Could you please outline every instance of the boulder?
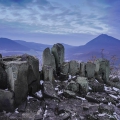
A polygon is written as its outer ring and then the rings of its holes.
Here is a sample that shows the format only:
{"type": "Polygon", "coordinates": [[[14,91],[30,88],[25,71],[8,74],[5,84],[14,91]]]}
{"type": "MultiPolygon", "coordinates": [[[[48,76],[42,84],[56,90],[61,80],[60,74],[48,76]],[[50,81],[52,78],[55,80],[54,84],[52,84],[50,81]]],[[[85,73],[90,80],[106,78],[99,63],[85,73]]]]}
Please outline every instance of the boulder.
{"type": "Polygon", "coordinates": [[[88,80],[86,77],[77,77],[76,81],[80,86],[80,93],[84,94],[88,94],[87,93],[89,89],[88,80]]]}
{"type": "Polygon", "coordinates": [[[105,59],[100,62],[100,66],[99,73],[101,74],[102,78],[103,79],[105,83],[109,81],[110,69],[110,65],[108,60],[105,59]]]}
{"type": "Polygon", "coordinates": [[[85,77],[85,64],[87,63],[81,62],[80,65],[80,76],[85,77]]]}
{"type": "Polygon", "coordinates": [[[101,78],[101,80],[103,80],[105,83],[108,82],[110,73],[110,65],[108,60],[104,59],[97,59],[94,63],[96,66],[95,70],[96,78],[99,78],[100,78],[100,77],[98,77],[100,74],[101,78]]]}
{"type": "Polygon", "coordinates": [[[62,71],[60,72],[66,75],[68,75],[69,69],[69,62],[64,62],[61,66],[60,70],[62,71]]]}
{"type": "Polygon", "coordinates": [[[63,95],[65,96],[63,97],[70,98],[76,98],[76,96],[75,92],[68,90],[64,90],[63,95]]]}
{"type": "Polygon", "coordinates": [[[52,81],[44,81],[43,86],[44,84],[43,97],[46,98],[57,98],[56,92],[54,87],[52,83],[50,82],[52,81]]]}
{"type": "Polygon", "coordinates": [[[14,110],[14,93],[6,90],[1,90],[0,88],[0,112],[4,111],[2,110],[9,112],[13,112],[14,110]]]}
{"type": "Polygon", "coordinates": [[[76,61],[73,60],[69,62],[69,74],[73,76],[74,76],[78,74],[79,74],[80,66],[80,64],[76,61]]]}
{"type": "Polygon", "coordinates": [[[95,64],[90,62],[87,62],[85,66],[85,70],[86,76],[89,80],[89,78],[94,78],[95,76],[95,64]]]}
{"type": "Polygon", "coordinates": [[[54,59],[53,53],[52,55],[49,48],[46,48],[43,52],[42,58],[43,60],[43,67],[44,65],[51,66],[52,66],[53,69],[56,70],[55,57],[54,59]]]}
{"type": "Polygon", "coordinates": [[[64,46],[62,44],[58,43],[56,45],[55,43],[51,49],[51,51],[55,58],[56,66],[58,69],[60,66],[64,61],[64,46]]]}
{"type": "Polygon", "coordinates": [[[95,72],[98,73],[99,73],[100,65],[100,61],[101,63],[102,59],[98,59],[94,61],[94,63],[96,67],[95,68],[95,72]]]}
{"type": "Polygon", "coordinates": [[[21,61],[27,61],[28,63],[29,68],[28,66],[27,79],[30,92],[34,93],[39,90],[40,77],[39,70],[39,60],[35,57],[27,54],[23,54],[21,57],[21,61]]]}
{"type": "Polygon", "coordinates": [[[43,70],[44,80],[47,81],[51,81],[51,83],[54,79],[53,72],[53,68],[50,66],[45,65],[43,66],[43,70]]]}
{"type": "Polygon", "coordinates": [[[79,92],[79,84],[74,81],[70,81],[72,82],[69,82],[66,88],[68,90],[75,92],[79,92]]]}
{"type": "Polygon", "coordinates": [[[27,77],[28,67],[28,63],[25,61],[13,61],[9,62],[5,62],[5,69],[7,73],[7,76],[10,88],[9,89],[13,91],[15,94],[15,104],[17,105],[21,104],[21,102],[27,98],[28,92],[28,82],[27,77]]]}
{"type": "Polygon", "coordinates": [[[90,81],[89,84],[93,92],[104,92],[104,84],[97,82],[99,81],[93,80],[95,81],[90,81]]]}
{"type": "MultiPolygon", "coordinates": [[[[36,80],[39,80],[40,79],[39,70],[39,62],[38,58],[35,57],[27,54],[25,54],[21,56],[21,61],[27,61],[29,66],[31,66],[31,70],[32,69],[34,74],[36,78],[36,80]]],[[[33,81],[34,81],[34,80],[33,79],[33,81]]]]}

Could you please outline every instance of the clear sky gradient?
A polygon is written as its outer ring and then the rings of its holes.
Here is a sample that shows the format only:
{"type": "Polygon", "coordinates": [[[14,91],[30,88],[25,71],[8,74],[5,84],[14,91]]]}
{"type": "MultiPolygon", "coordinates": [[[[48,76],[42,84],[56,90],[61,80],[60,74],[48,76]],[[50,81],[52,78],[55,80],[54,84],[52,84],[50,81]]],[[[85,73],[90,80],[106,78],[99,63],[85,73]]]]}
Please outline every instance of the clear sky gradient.
{"type": "Polygon", "coordinates": [[[107,34],[114,37],[119,39],[120,37],[120,0],[0,0],[0,37],[4,37],[9,38],[15,40],[25,40],[25,41],[41,43],[48,44],[53,44],[58,42],[73,45],[82,45],[86,43],[90,40],[101,34],[107,34]]]}

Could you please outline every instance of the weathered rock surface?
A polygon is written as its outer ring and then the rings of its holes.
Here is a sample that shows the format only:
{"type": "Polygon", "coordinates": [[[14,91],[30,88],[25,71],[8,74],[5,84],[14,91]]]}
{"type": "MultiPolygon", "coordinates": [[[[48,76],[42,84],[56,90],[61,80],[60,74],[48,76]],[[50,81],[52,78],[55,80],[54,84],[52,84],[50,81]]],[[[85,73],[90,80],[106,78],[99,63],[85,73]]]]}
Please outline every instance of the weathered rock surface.
{"type": "Polygon", "coordinates": [[[51,51],[55,58],[56,66],[58,69],[60,66],[64,61],[64,46],[62,44],[58,43],[56,44],[54,44],[51,50],[51,51]]]}
{"type": "Polygon", "coordinates": [[[70,81],[67,86],[66,88],[67,90],[71,90],[71,91],[79,93],[80,91],[79,83],[77,83],[74,81],[70,81]]]}
{"type": "Polygon", "coordinates": [[[88,81],[86,77],[77,77],[76,82],[80,85],[80,89],[81,91],[80,92],[84,94],[88,94],[87,93],[89,89],[88,81]]]}
{"type": "Polygon", "coordinates": [[[96,67],[94,63],[88,62],[87,62],[85,66],[85,73],[87,78],[89,79],[90,78],[94,78],[95,76],[95,67],[96,67]]]}
{"type": "Polygon", "coordinates": [[[0,119],[2,120],[6,119],[11,120],[15,119],[36,120],[120,120],[120,90],[118,89],[120,85],[119,81],[108,81],[109,71],[109,65],[108,61],[102,59],[95,62],[97,63],[82,63],[80,64],[75,61],[64,62],[64,48],[61,44],[57,44],[52,47],[52,52],[55,58],[55,62],[52,58],[52,55],[49,48],[45,49],[43,55],[44,62],[42,71],[40,73],[37,67],[39,67],[37,59],[28,55],[25,55],[12,58],[8,58],[4,61],[6,66],[5,67],[10,85],[9,89],[13,91],[13,92],[8,91],[7,94],[4,89],[1,95],[0,93],[0,104],[3,108],[3,106],[8,105],[6,111],[10,108],[14,106],[13,103],[19,104],[19,107],[15,111],[11,113],[7,113],[4,111],[0,113],[0,119]],[[34,94],[30,94],[36,91],[37,86],[39,86],[39,91],[34,94]],[[4,102],[6,98],[9,104],[9,105],[4,102]],[[105,83],[99,83],[103,79],[105,83]],[[112,87],[117,84],[118,88],[112,87]],[[26,96],[29,90],[29,96],[26,96]],[[107,86],[108,82],[111,86],[107,86]],[[41,82],[40,80],[39,76],[41,76],[41,82]],[[99,80],[94,78],[99,78],[99,80]],[[56,64],[56,67],[53,65],[56,64]]]}
{"type": "Polygon", "coordinates": [[[13,112],[14,110],[14,106],[15,108],[14,103],[14,93],[6,90],[1,90],[0,88],[0,112],[4,111],[11,112],[9,111],[13,112]]]}
{"type": "Polygon", "coordinates": [[[85,77],[85,67],[86,63],[82,62],[80,64],[80,76],[85,77]]]}
{"type": "MultiPolygon", "coordinates": [[[[39,74],[39,62],[38,58],[36,58],[33,56],[26,54],[25,54],[21,56],[21,61],[27,61],[29,66],[31,66],[31,67],[36,78],[36,80],[39,80],[40,79],[39,74]]],[[[34,80],[33,79],[33,81],[34,81],[34,80]]]]}
{"type": "Polygon", "coordinates": [[[50,48],[46,48],[43,52],[42,58],[43,60],[43,67],[44,65],[51,66],[56,72],[56,68],[55,59],[53,55],[52,53],[51,55],[50,48]]]}
{"type": "Polygon", "coordinates": [[[109,81],[110,69],[109,61],[107,60],[102,60],[100,63],[100,73],[102,76],[102,78],[104,81],[105,82],[109,81]]]}
{"type": "Polygon", "coordinates": [[[112,105],[100,104],[98,110],[100,113],[106,113],[112,115],[113,115],[114,111],[114,107],[112,105]]]}
{"type": "Polygon", "coordinates": [[[28,65],[27,78],[29,90],[31,93],[34,93],[39,90],[40,75],[39,74],[39,60],[35,57],[27,54],[23,54],[23,55],[19,57],[21,58],[20,61],[27,61],[28,65]]]}
{"type": "Polygon", "coordinates": [[[0,64],[0,89],[6,89],[8,87],[7,74],[6,72],[0,64]]]}
{"type": "Polygon", "coordinates": [[[14,61],[10,61],[12,62],[5,62],[5,69],[7,73],[8,80],[10,85],[10,88],[9,89],[13,91],[15,94],[15,104],[18,105],[24,100],[26,99],[28,92],[28,83],[27,79],[28,63],[25,61],[16,61],[18,62],[14,61]]]}
{"type": "Polygon", "coordinates": [[[61,66],[60,70],[62,71],[60,72],[66,75],[68,75],[69,69],[69,62],[64,62],[61,66]]]}
{"type": "Polygon", "coordinates": [[[53,98],[57,98],[57,97],[54,86],[53,85],[51,82],[52,81],[45,81],[44,84],[43,96],[47,98],[50,98],[48,97],[53,98]]]}
{"type": "Polygon", "coordinates": [[[70,61],[69,64],[69,74],[73,76],[74,76],[78,74],[79,74],[80,68],[80,64],[78,62],[73,60],[74,61],[70,61]]]}
{"type": "Polygon", "coordinates": [[[53,68],[50,66],[45,65],[43,66],[43,70],[44,80],[47,81],[51,81],[51,83],[54,79],[53,72],[53,68]]]}
{"type": "Polygon", "coordinates": [[[100,83],[96,80],[91,81],[89,82],[89,86],[90,86],[93,92],[104,92],[104,84],[100,83]]]}
{"type": "Polygon", "coordinates": [[[76,96],[75,92],[68,90],[64,90],[63,95],[67,98],[75,98],[76,96]]]}

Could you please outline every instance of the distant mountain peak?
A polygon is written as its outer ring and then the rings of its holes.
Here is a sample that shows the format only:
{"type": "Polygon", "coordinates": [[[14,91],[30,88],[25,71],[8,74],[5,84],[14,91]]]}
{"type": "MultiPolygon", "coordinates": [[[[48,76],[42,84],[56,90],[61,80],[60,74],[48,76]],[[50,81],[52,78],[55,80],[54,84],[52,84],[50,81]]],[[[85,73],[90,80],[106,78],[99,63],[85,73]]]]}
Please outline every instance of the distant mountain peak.
{"type": "Polygon", "coordinates": [[[87,43],[86,45],[89,46],[97,47],[95,46],[99,47],[97,46],[106,46],[108,45],[113,46],[111,45],[118,46],[116,45],[120,44],[120,40],[117,39],[113,37],[106,34],[102,34],[100,35],[87,43]]]}
{"type": "Polygon", "coordinates": [[[106,34],[101,34],[96,38],[101,38],[112,37],[106,34]]]}

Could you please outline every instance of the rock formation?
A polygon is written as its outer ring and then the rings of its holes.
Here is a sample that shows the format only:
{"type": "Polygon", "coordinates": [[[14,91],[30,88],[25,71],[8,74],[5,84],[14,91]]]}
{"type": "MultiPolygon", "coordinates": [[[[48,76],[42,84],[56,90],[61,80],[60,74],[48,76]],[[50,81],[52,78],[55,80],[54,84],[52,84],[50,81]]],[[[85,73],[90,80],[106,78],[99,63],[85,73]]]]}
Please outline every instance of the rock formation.
{"type": "Polygon", "coordinates": [[[77,75],[78,73],[79,75],[80,68],[80,64],[76,61],[70,61],[69,66],[69,74],[73,76],[77,75]]]}
{"type": "Polygon", "coordinates": [[[26,99],[28,92],[28,86],[27,77],[28,63],[25,61],[18,61],[20,62],[13,61],[9,61],[11,62],[6,62],[5,65],[6,66],[5,69],[6,70],[9,83],[10,87],[9,89],[13,91],[15,94],[15,104],[18,105],[26,99]]]}
{"type": "Polygon", "coordinates": [[[46,65],[47,66],[51,66],[56,72],[56,68],[55,59],[53,55],[52,53],[51,55],[51,52],[49,48],[46,48],[43,52],[43,57],[42,55],[43,59],[43,66],[46,65]]]}
{"type": "Polygon", "coordinates": [[[56,67],[59,68],[60,66],[64,61],[64,46],[62,44],[58,43],[56,44],[54,44],[51,50],[53,55],[54,55],[56,64],[56,67]]]}
{"type": "Polygon", "coordinates": [[[93,63],[89,62],[85,63],[83,62],[79,63],[74,60],[67,62],[64,61],[64,46],[58,43],[53,45],[52,49],[46,48],[43,52],[43,64],[41,72],[39,70],[39,63],[38,59],[32,56],[26,54],[19,56],[14,56],[2,58],[2,64],[0,67],[0,112],[3,114],[0,114],[0,120],[8,119],[12,120],[13,119],[18,119],[23,120],[21,119],[42,120],[120,120],[120,83],[119,78],[116,80],[110,80],[109,78],[110,72],[110,68],[109,61],[104,59],[98,59],[93,63]],[[5,111],[10,113],[5,114],[5,111]]]}
{"type": "Polygon", "coordinates": [[[95,69],[96,67],[94,63],[88,62],[87,62],[85,66],[85,73],[87,78],[94,78],[95,76],[95,69]]]}

